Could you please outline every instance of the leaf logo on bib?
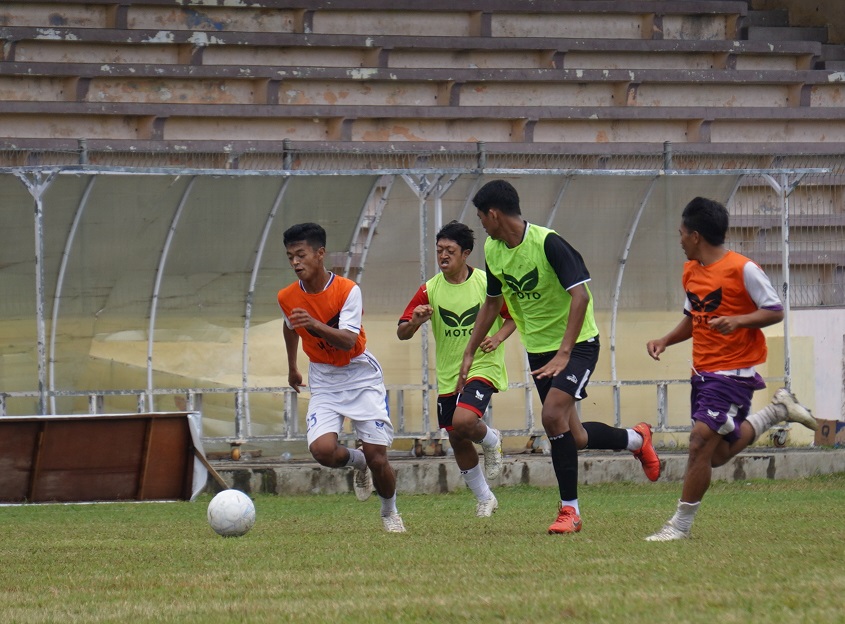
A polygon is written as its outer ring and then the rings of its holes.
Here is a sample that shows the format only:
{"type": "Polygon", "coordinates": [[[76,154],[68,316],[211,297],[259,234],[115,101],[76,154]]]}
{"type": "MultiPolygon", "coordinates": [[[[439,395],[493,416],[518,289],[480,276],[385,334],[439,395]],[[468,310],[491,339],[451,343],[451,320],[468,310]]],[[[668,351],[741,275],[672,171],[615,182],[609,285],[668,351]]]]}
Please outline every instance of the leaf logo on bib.
{"type": "Polygon", "coordinates": [[[537,266],[521,278],[517,278],[503,272],[502,276],[507,284],[520,300],[525,297],[536,299],[541,298],[539,293],[529,294],[538,286],[539,280],[539,272],[537,266]]]}
{"type": "Polygon", "coordinates": [[[439,314],[445,325],[452,327],[468,327],[474,325],[478,313],[480,308],[480,303],[476,305],[460,314],[443,308],[438,306],[439,314]]]}
{"type": "Polygon", "coordinates": [[[694,293],[688,291],[686,294],[691,306],[692,310],[698,312],[712,312],[719,308],[722,301],[722,290],[721,287],[716,290],[708,294],[702,298],[700,298],[694,293]]]}

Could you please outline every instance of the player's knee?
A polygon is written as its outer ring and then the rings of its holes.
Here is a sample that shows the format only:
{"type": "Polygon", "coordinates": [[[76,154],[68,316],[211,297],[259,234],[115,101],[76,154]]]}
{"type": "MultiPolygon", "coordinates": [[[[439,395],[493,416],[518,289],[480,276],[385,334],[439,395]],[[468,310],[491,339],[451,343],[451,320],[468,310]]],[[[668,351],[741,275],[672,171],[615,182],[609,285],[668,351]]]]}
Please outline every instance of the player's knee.
{"type": "MultiPolygon", "coordinates": [[[[690,435],[689,442],[689,456],[691,461],[704,457],[708,448],[710,447],[708,439],[699,432],[693,429],[690,435]]],[[[710,457],[705,458],[709,461],[713,458],[710,457]]]]}
{"type": "Polygon", "coordinates": [[[375,452],[367,453],[366,456],[367,464],[371,471],[378,473],[389,466],[387,455],[386,452],[375,452]]]}
{"type": "Polygon", "coordinates": [[[314,443],[308,448],[315,461],[324,466],[331,467],[335,467],[337,461],[336,456],[335,458],[337,446],[331,447],[328,445],[314,443]]]}
{"type": "Polygon", "coordinates": [[[471,437],[478,424],[478,417],[474,413],[462,410],[457,410],[453,418],[451,434],[460,438],[467,439],[471,437]]]}

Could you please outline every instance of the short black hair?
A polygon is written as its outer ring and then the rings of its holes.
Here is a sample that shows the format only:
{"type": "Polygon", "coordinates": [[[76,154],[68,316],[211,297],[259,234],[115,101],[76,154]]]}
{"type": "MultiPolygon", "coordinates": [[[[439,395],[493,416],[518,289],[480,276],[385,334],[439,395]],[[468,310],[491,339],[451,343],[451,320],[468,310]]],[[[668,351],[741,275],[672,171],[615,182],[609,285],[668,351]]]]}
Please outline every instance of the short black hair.
{"type": "Polygon", "coordinates": [[[729,224],[729,215],[727,209],[717,201],[701,197],[696,197],[687,204],[682,213],[682,223],[689,232],[698,232],[710,245],[717,246],[723,245],[729,224]]]}
{"type": "Polygon", "coordinates": [[[519,197],[515,188],[508,182],[504,180],[498,179],[489,182],[482,186],[472,199],[472,201],[476,208],[486,215],[491,208],[495,208],[506,215],[514,216],[521,215],[519,197]]]}
{"type": "Polygon", "coordinates": [[[327,235],[325,229],[317,223],[308,222],[299,224],[292,226],[285,231],[283,235],[283,243],[286,248],[295,243],[300,242],[306,242],[315,250],[326,246],[327,235]]]}
{"type": "Polygon", "coordinates": [[[461,250],[468,250],[472,251],[474,247],[474,232],[469,226],[456,220],[452,220],[441,228],[436,235],[436,242],[444,238],[455,241],[460,246],[461,250]]]}

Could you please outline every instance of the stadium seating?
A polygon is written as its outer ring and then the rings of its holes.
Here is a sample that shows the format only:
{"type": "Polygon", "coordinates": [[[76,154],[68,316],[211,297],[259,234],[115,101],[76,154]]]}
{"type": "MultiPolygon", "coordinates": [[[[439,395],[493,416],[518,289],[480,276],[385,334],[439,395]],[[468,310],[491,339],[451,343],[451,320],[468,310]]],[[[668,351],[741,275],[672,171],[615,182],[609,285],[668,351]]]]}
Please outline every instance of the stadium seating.
{"type": "Polygon", "coordinates": [[[522,3],[505,0],[467,3],[390,1],[279,2],[174,3],[169,0],[34,2],[5,3],[0,31],[4,51],[0,74],[0,113],[10,120],[2,140],[37,147],[85,137],[91,150],[106,141],[112,149],[136,149],[140,143],[207,142],[208,152],[223,144],[292,140],[297,143],[378,143],[509,144],[511,148],[564,143],[578,150],[585,144],[635,144],[661,146],[665,141],[730,149],[749,142],[803,149],[810,143],[845,143],[845,118],[840,107],[845,81],[836,68],[843,46],[827,45],[825,32],[790,26],[784,11],[751,12],[743,1],[690,0],[685,2],[599,0],[522,3]]]}
{"type": "MultiPolygon", "coordinates": [[[[0,112],[6,120],[0,138],[2,164],[76,162],[135,164],[139,154],[149,154],[143,164],[169,163],[208,166],[249,166],[251,154],[282,152],[282,140],[289,149],[444,150],[471,153],[480,140],[491,153],[659,154],[666,141],[679,153],[757,155],[761,167],[771,164],[773,155],[842,154],[845,143],[845,46],[828,43],[826,30],[791,25],[785,10],[753,11],[747,1],[566,0],[525,3],[509,0],[463,2],[388,0],[174,2],[170,0],[33,0],[4,3],[0,17],[0,112]]],[[[832,206],[825,227],[842,228],[840,210],[832,206]]],[[[768,228],[767,216],[738,227],[768,228]]],[[[829,257],[835,266],[845,265],[838,252],[829,257]]],[[[739,197],[755,197],[755,190],[742,188],[739,197]]],[[[824,261],[810,251],[806,263],[824,261]]]]}

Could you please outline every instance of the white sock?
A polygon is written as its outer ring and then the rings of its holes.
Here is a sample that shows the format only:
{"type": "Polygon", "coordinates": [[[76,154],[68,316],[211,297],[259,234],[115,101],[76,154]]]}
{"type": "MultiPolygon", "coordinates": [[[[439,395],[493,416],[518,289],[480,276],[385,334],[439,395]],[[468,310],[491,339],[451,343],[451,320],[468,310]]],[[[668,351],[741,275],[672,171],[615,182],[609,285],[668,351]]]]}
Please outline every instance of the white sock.
{"type": "Polygon", "coordinates": [[[580,510],[579,506],[578,501],[577,499],[568,501],[561,500],[561,507],[570,506],[574,508],[576,513],[576,514],[580,515],[580,510]]]}
{"type": "Polygon", "coordinates": [[[787,418],[787,410],[785,406],[780,404],[770,404],[759,411],[747,417],[746,420],[753,428],[755,433],[754,440],[755,440],[777,423],[787,418]]]}
{"type": "Polygon", "coordinates": [[[700,505],[700,501],[696,503],[687,503],[680,500],[679,499],[677,509],[670,522],[678,529],[688,533],[690,532],[696,512],[698,511],[700,505]]]}
{"type": "Polygon", "coordinates": [[[642,447],[644,442],[643,437],[639,433],[634,430],[630,428],[626,430],[628,435],[628,439],[627,450],[632,452],[639,451],[642,447]]]}
{"type": "Polygon", "coordinates": [[[366,457],[360,449],[353,448],[349,448],[349,457],[345,466],[351,466],[359,470],[363,470],[367,469],[366,457]]]}
{"type": "Polygon", "coordinates": [[[396,505],[396,492],[392,497],[388,498],[384,498],[379,495],[381,503],[381,513],[382,517],[391,515],[393,513],[398,513],[396,505]]]}
{"type": "Polygon", "coordinates": [[[485,435],[479,443],[484,447],[491,447],[496,445],[499,441],[499,437],[493,428],[488,426],[487,430],[485,435]]]}
{"type": "Polygon", "coordinates": [[[468,487],[476,497],[478,501],[486,501],[494,496],[486,481],[480,465],[477,465],[469,470],[460,472],[468,487]]]}

